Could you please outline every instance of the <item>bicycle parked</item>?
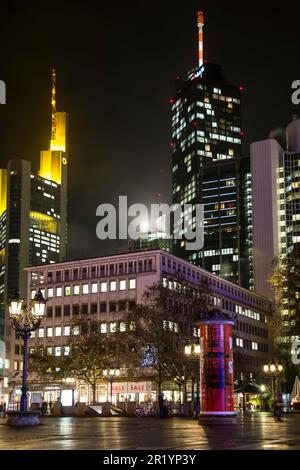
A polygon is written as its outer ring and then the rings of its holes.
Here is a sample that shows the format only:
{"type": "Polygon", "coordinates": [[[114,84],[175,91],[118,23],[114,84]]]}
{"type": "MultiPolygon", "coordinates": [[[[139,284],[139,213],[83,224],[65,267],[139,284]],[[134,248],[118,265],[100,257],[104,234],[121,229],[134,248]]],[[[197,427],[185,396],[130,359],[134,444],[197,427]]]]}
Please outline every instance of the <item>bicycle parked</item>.
{"type": "Polygon", "coordinates": [[[135,409],[135,416],[138,417],[145,417],[149,416],[156,417],[157,415],[157,413],[154,407],[146,408],[140,405],[135,409]]]}

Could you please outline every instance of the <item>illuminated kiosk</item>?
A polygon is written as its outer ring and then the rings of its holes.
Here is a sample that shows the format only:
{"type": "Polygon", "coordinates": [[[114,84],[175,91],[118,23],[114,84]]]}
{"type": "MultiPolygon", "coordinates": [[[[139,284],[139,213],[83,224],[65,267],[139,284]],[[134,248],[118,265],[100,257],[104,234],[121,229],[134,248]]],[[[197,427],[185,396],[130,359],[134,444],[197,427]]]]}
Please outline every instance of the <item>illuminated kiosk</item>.
{"type": "Polygon", "coordinates": [[[229,316],[219,311],[213,311],[206,315],[200,322],[200,343],[201,347],[200,360],[200,378],[201,408],[199,418],[199,424],[220,424],[233,425],[237,424],[237,416],[234,410],[233,388],[234,384],[233,369],[233,351],[232,328],[234,324],[234,320],[229,316]]]}

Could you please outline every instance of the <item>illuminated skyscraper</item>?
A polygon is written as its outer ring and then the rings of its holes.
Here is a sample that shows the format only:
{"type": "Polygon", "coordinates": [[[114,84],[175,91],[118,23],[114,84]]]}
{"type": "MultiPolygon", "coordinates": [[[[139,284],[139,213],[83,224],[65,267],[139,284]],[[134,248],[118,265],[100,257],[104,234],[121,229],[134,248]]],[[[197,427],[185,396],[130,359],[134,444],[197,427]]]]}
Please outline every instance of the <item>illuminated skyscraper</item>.
{"type": "MultiPolygon", "coordinates": [[[[299,254],[300,240],[300,119],[295,119],[286,127],[286,149],[282,147],[274,138],[252,143],[251,149],[252,192],[253,208],[253,247],[255,288],[258,293],[270,297],[274,297],[268,279],[274,268],[274,259],[283,256],[290,256],[294,253],[299,254]]],[[[297,310],[299,296],[297,292],[292,298],[287,298],[281,311],[283,321],[288,333],[300,338],[300,323],[299,314],[297,310]]]]}
{"type": "MultiPolygon", "coordinates": [[[[194,251],[186,251],[184,239],[175,241],[174,253],[230,281],[250,288],[251,280],[242,274],[248,254],[241,232],[241,215],[242,187],[247,187],[243,168],[247,166],[242,158],[241,101],[242,87],[228,84],[224,77],[220,66],[203,61],[203,50],[202,37],[203,17],[201,13],[198,17],[199,37],[199,66],[187,74],[186,78],[177,80],[176,97],[171,99],[172,109],[172,140],[171,144],[173,160],[173,203],[193,205],[192,224],[196,225],[195,212],[195,204],[204,204],[204,246],[202,250],[194,251]]],[[[181,238],[182,231],[181,227],[174,227],[174,233],[181,238]]]]}
{"type": "Polygon", "coordinates": [[[7,168],[0,170],[0,286],[1,320],[0,341],[6,341],[6,359],[10,359],[10,365],[7,361],[7,368],[14,370],[14,357],[18,357],[21,353],[21,347],[11,328],[7,317],[5,305],[10,295],[19,289],[21,297],[26,297],[26,275],[24,268],[28,266],[53,263],[65,260],[66,250],[67,224],[67,162],[68,158],[67,139],[67,114],[56,110],[56,76],[53,70],[52,79],[52,117],[51,136],[48,150],[41,151],[40,158],[40,169],[38,175],[33,174],[30,162],[19,159],[9,161],[7,168]]]}

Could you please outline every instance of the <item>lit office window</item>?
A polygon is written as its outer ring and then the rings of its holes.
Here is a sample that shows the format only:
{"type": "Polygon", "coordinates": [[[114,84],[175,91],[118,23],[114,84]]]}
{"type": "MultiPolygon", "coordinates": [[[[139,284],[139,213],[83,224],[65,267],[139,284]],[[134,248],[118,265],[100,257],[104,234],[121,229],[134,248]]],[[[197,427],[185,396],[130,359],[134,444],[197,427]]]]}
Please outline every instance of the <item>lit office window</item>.
{"type": "Polygon", "coordinates": [[[237,346],[242,348],[243,346],[243,339],[239,338],[236,338],[236,344],[237,346]]]}
{"type": "Polygon", "coordinates": [[[35,296],[37,291],[36,290],[32,290],[31,293],[31,299],[34,299],[35,296]]]}
{"type": "Polygon", "coordinates": [[[110,284],[110,289],[111,293],[112,291],[116,291],[116,287],[117,285],[116,281],[111,281],[110,284]]]}
{"type": "Polygon", "coordinates": [[[51,347],[47,347],[47,353],[48,355],[52,355],[53,351],[53,348],[51,347]]]}
{"type": "Polygon", "coordinates": [[[125,332],[126,330],[126,323],[125,322],[121,322],[120,325],[120,332],[125,332]]]}
{"type": "Polygon", "coordinates": [[[98,291],[98,284],[96,283],[92,283],[92,293],[97,293],[98,291]]]}
{"type": "Polygon", "coordinates": [[[47,330],[47,337],[52,337],[53,335],[53,328],[52,327],[48,327],[47,330]]]}
{"type": "Polygon", "coordinates": [[[56,297],[61,297],[62,295],[62,287],[57,287],[56,290],[56,297]]]}
{"type": "Polygon", "coordinates": [[[70,336],[70,326],[64,326],[64,336],[70,336]]]}
{"type": "Polygon", "coordinates": [[[61,336],[61,327],[59,326],[57,327],[55,327],[55,336],[61,336]]]}
{"type": "Polygon", "coordinates": [[[122,290],[126,290],[126,280],[120,280],[120,288],[121,292],[122,290]]]}
{"type": "Polygon", "coordinates": [[[107,282],[105,281],[103,282],[101,282],[100,287],[100,291],[103,292],[107,292],[107,282]]]}
{"type": "Polygon", "coordinates": [[[38,332],[38,336],[39,338],[43,338],[44,336],[44,328],[39,328],[38,332]]]}
{"type": "Polygon", "coordinates": [[[57,356],[61,356],[61,348],[60,346],[56,346],[54,349],[54,355],[57,356]]]}
{"type": "Polygon", "coordinates": [[[252,340],[251,345],[252,350],[258,350],[258,343],[253,341],[252,340]]]}
{"type": "Polygon", "coordinates": [[[65,346],[64,349],[64,355],[66,356],[70,354],[70,346],[65,346]]]}
{"type": "Polygon", "coordinates": [[[48,288],[47,293],[47,297],[49,298],[53,298],[53,288],[48,288]]]}
{"type": "Polygon", "coordinates": [[[105,323],[101,323],[100,328],[100,332],[102,333],[106,333],[107,331],[107,324],[105,323]]]}
{"type": "Polygon", "coordinates": [[[64,293],[65,296],[70,296],[71,294],[71,286],[65,286],[64,293]]]}
{"type": "Polygon", "coordinates": [[[116,322],[112,322],[111,324],[110,322],[110,332],[116,332],[116,322]]]}
{"type": "Polygon", "coordinates": [[[88,294],[89,292],[89,285],[87,284],[83,284],[82,289],[82,293],[84,294],[88,294]]]}
{"type": "Polygon", "coordinates": [[[136,287],[136,279],[130,279],[129,282],[129,289],[135,289],[136,287]]]}
{"type": "Polygon", "coordinates": [[[80,293],[80,286],[78,285],[74,285],[73,288],[73,295],[79,295],[80,293]]]}
{"type": "Polygon", "coordinates": [[[73,335],[79,335],[80,331],[80,330],[79,326],[74,326],[73,329],[73,335]]]}

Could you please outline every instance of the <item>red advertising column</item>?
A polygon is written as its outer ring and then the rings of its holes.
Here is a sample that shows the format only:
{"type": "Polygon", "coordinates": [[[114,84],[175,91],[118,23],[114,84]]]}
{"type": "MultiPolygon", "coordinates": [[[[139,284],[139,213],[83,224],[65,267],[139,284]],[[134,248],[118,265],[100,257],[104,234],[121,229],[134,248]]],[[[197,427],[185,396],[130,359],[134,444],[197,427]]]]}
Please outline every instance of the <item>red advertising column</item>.
{"type": "Polygon", "coordinates": [[[200,363],[200,409],[199,424],[237,424],[237,419],[234,410],[234,399],[233,394],[234,387],[233,364],[233,349],[232,328],[235,322],[229,318],[222,315],[216,315],[216,317],[202,320],[200,324],[200,344],[201,348],[200,363]]]}

